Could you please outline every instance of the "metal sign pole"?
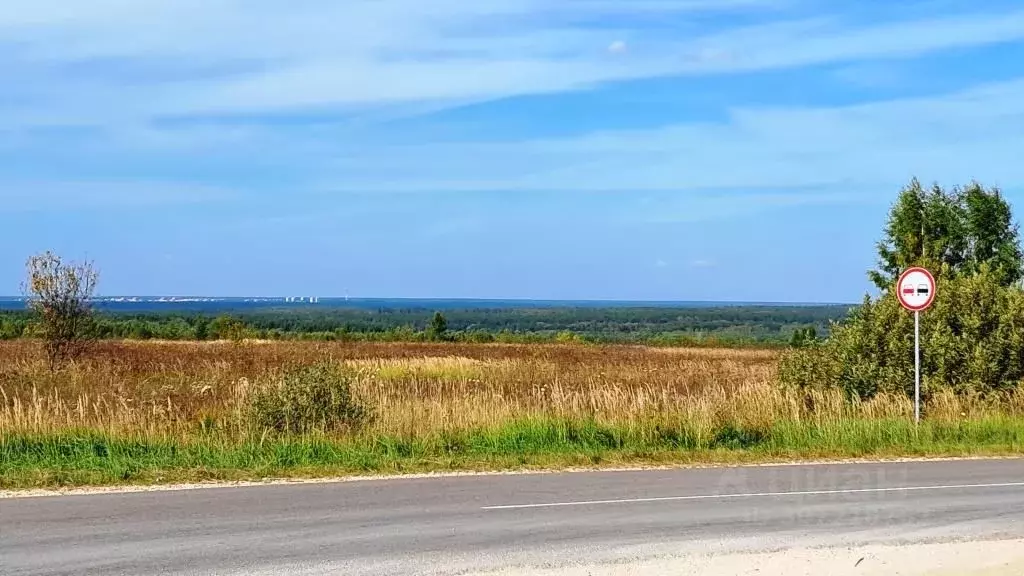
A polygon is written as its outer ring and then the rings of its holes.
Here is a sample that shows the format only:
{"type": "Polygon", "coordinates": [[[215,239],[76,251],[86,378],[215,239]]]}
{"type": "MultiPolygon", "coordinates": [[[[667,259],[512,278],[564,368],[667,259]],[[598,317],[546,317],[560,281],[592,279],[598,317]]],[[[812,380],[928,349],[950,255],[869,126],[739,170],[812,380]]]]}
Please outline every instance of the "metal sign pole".
{"type": "Polygon", "coordinates": [[[914,313],[914,355],[915,377],[915,425],[920,424],[921,410],[921,391],[920,328],[920,312],[928,308],[933,304],[937,289],[934,277],[928,270],[918,267],[913,267],[904,271],[897,281],[896,292],[900,304],[906,309],[914,313]]]}
{"type": "Polygon", "coordinates": [[[920,315],[920,311],[915,311],[915,423],[919,425],[920,419],[920,344],[919,340],[920,324],[919,319],[920,315]]]}

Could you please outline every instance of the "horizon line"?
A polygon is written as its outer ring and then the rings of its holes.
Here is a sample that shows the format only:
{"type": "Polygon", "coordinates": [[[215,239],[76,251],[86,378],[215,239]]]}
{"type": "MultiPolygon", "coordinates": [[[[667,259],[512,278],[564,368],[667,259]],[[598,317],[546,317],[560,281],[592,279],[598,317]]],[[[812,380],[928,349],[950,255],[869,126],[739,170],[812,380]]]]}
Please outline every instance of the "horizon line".
{"type": "MultiPolygon", "coordinates": [[[[278,300],[290,304],[311,304],[311,298],[322,304],[326,301],[402,301],[425,302],[509,302],[532,303],[593,303],[666,304],[716,304],[739,305],[836,306],[856,305],[856,302],[741,300],[699,300],[640,299],[570,298],[509,298],[487,297],[417,297],[355,296],[290,296],[286,295],[270,296],[149,295],[124,294],[93,296],[92,301],[126,300],[138,303],[183,303],[196,300],[207,301],[241,300],[246,301],[273,301],[278,300]]],[[[25,296],[0,295],[0,300],[9,301],[25,301],[25,296]]]]}

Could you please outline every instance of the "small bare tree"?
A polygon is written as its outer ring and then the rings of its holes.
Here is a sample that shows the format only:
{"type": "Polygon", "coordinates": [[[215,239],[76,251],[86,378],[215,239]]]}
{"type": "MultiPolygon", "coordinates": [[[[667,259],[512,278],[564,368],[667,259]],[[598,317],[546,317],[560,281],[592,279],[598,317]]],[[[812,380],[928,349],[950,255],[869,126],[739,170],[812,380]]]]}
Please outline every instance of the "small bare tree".
{"type": "Polygon", "coordinates": [[[49,251],[29,258],[27,262],[27,279],[23,288],[28,306],[36,318],[36,333],[43,339],[46,355],[52,371],[66,360],[75,358],[81,353],[88,334],[89,325],[92,315],[92,300],[98,279],[98,273],[91,262],[75,263],[66,263],[58,256],[49,251]]]}

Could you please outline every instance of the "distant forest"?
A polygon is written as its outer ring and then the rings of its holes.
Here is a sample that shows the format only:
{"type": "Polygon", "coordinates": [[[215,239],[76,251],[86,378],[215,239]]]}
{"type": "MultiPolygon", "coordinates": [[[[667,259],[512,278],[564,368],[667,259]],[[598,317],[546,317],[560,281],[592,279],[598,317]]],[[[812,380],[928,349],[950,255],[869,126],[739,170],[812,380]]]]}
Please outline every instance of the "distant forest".
{"type": "MultiPolygon", "coordinates": [[[[412,341],[417,340],[499,341],[514,342],[575,341],[663,344],[684,344],[783,345],[808,334],[827,336],[831,321],[846,317],[850,305],[804,306],[757,306],[689,307],[574,307],[431,309],[422,307],[365,309],[343,307],[293,308],[286,307],[228,311],[122,312],[101,310],[90,329],[92,337],[110,339],[205,340],[254,338],[269,339],[412,341]]],[[[0,340],[32,336],[31,316],[24,311],[11,310],[0,312],[0,340]]]]}

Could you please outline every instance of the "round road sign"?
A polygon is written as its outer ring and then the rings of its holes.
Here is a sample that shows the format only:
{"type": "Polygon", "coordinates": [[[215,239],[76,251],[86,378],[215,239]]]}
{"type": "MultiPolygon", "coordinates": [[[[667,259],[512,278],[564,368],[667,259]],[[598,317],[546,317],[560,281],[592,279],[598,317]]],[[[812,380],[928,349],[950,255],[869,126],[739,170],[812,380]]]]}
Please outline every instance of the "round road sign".
{"type": "Polygon", "coordinates": [[[897,283],[898,297],[902,306],[908,310],[917,312],[932,306],[936,293],[936,285],[934,277],[928,270],[918,267],[912,267],[903,272],[897,283]]]}

